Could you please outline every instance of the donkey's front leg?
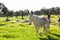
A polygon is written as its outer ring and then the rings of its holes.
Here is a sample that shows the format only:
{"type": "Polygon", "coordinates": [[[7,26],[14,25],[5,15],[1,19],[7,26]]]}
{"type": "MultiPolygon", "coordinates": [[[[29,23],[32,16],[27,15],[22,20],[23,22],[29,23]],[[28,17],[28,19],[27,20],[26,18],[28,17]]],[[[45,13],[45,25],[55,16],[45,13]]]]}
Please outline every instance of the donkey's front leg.
{"type": "Polygon", "coordinates": [[[46,33],[46,27],[44,25],[43,29],[43,33],[46,33]]]}
{"type": "Polygon", "coordinates": [[[36,35],[39,35],[39,28],[40,27],[36,26],[35,25],[36,35]]]}

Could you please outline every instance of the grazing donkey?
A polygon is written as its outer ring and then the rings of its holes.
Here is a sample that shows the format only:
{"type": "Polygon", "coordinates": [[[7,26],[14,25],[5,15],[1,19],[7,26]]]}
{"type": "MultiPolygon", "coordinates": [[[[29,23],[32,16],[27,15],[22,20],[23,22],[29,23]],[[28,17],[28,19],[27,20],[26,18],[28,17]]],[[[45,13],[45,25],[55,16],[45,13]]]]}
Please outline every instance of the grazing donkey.
{"type": "Polygon", "coordinates": [[[39,33],[38,32],[40,27],[43,27],[43,32],[45,32],[49,31],[49,20],[46,20],[49,18],[41,17],[38,16],[33,14],[33,12],[32,10],[30,14],[28,11],[29,15],[29,20],[30,24],[33,23],[35,27],[37,36],[39,33]]]}

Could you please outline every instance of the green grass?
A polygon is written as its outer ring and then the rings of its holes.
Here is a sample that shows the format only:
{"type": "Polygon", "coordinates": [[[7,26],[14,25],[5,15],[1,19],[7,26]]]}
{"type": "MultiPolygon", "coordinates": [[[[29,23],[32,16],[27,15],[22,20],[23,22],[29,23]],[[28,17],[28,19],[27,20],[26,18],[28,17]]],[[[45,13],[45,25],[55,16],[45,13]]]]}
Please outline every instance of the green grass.
{"type": "MultiPolygon", "coordinates": [[[[14,20],[22,20],[21,16],[16,17],[18,18],[14,17],[8,17],[11,21],[14,20]]],[[[3,21],[7,20],[6,19],[6,17],[0,17],[0,22],[3,21]]],[[[24,16],[24,19],[28,20],[28,17],[26,16],[24,16]]]]}
{"type": "MultiPolygon", "coordinates": [[[[7,22],[3,21],[6,19],[3,17],[1,18],[0,19],[1,19],[0,22],[0,40],[60,40],[60,26],[59,28],[57,23],[57,25],[52,25],[52,24],[51,22],[50,29],[50,33],[47,33],[43,34],[42,29],[41,27],[39,31],[40,33],[40,35],[38,36],[36,36],[34,25],[29,25],[29,23],[25,23],[17,22],[7,22]]],[[[21,19],[21,17],[15,18],[16,17],[12,17],[8,19],[13,20],[18,20],[16,19],[22,20],[21,19]],[[19,18],[20,18],[20,19],[19,19],[19,18]]],[[[53,19],[53,15],[51,19],[55,20],[54,19],[58,17],[56,16],[55,15],[53,19]]],[[[26,16],[25,19],[28,19],[26,16]]],[[[55,23],[55,22],[54,21],[54,23],[55,23]]]]}
{"type": "Polygon", "coordinates": [[[23,23],[25,24],[21,23],[14,23],[8,22],[10,23],[5,23],[5,26],[2,22],[1,24],[0,31],[0,37],[3,37],[0,39],[7,38],[5,39],[10,38],[8,39],[12,38],[10,39],[15,38],[17,40],[19,39],[24,40],[29,40],[27,39],[31,40],[35,39],[36,40],[35,35],[35,33],[34,28],[29,25],[27,24],[29,23],[23,23]]]}

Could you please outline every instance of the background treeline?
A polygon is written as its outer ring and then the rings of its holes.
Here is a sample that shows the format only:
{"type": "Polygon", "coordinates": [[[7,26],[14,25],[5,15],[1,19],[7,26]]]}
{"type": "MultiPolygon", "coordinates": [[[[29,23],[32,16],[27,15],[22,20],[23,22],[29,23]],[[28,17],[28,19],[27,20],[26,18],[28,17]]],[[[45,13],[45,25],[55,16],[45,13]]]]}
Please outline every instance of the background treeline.
{"type": "MultiPolygon", "coordinates": [[[[28,9],[16,11],[14,13],[14,10],[10,10],[6,7],[7,6],[2,3],[0,3],[0,5],[3,5],[4,7],[2,11],[1,13],[0,11],[0,17],[8,16],[6,17],[10,16],[11,17],[15,16],[17,19],[17,16],[22,16],[22,17],[26,15],[28,15],[27,11],[28,13],[29,10],[28,9]]],[[[48,9],[46,8],[42,8],[39,10],[34,11],[34,14],[39,15],[45,15],[52,14],[59,15],[60,13],[60,7],[53,7],[48,9]]]]}

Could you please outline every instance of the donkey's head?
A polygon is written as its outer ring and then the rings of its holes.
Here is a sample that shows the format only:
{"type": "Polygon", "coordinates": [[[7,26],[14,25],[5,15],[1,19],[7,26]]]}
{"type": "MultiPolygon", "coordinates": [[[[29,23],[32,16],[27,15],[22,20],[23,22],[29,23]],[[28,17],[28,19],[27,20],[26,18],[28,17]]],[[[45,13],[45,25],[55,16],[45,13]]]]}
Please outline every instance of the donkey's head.
{"type": "Polygon", "coordinates": [[[33,12],[32,10],[30,14],[28,11],[29,15],[28,18],[29,16],[29,23],[31,26],[32,20],[33,12]]]}

